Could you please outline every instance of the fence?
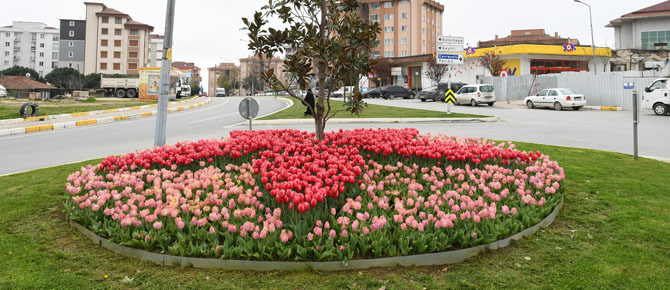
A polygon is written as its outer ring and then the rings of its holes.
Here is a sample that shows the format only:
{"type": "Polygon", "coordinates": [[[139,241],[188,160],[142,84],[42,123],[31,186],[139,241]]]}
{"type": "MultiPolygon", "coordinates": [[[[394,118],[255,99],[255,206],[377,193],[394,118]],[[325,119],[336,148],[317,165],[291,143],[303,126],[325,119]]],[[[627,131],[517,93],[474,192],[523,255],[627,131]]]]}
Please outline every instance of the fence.
{"type": "Polygon", "coordinates": [[[606,106],[621,107],[625,110],[632,110],[632,89],[624,89],[624,83],[633,83],[640,96],[644,93],[644,88],[660,77],[660,73],[655,71],[646,71],[642,72],[614,72],[600,73],[596,75],[586,72],[567,72],[559,74],[537,75],[526,75],[502,77],[485,77],[481,78],[482,83],[493,84],[498,101],[521,100],[530,95],[534,95],[547,88],[568,88],[585,95],[589,106],[606,106]]]}

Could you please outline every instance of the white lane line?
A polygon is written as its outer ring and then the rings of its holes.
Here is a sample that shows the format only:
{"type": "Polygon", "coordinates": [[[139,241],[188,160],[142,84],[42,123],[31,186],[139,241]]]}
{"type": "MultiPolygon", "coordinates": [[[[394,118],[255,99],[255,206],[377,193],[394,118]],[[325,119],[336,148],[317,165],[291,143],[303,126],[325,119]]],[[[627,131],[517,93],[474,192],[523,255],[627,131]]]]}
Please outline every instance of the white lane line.
{"type": "Polygon", "coordinates": [[[205,122],[216,119],[223,118],[229,116],[237,115],[240,113],[232,113],[230,114],[229,114],[218,116],[213,117],[200,120],[195,121],[191,121],[190,124],[193,124],[205,122]]]}

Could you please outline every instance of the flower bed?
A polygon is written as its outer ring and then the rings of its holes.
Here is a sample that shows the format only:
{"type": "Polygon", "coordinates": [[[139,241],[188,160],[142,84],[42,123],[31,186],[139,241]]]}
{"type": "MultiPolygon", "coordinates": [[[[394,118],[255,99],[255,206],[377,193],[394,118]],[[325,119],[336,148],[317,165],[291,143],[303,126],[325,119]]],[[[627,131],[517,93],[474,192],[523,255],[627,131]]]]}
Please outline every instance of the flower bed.
{"type": "Polygon", "coordinates": [[[291,130],[269,131],[234,131],[230,138],[184,143],[105,159],[100,164],[83,168],[68,177],[66,209],[72,219],[113,243],[178,256],[275,261],[345,261],[362,258],[386,257],[439,252],[485,244],[510,236],[541,221],[561,200],[560,186],[566,175],[558,164],[539,152],[521,152],[511,143],[498,144],[482,139],[421,135],[415,129],[393,130],[358,130],[327,133],[323,141],[317,141],[312,133],[291,130]]]}

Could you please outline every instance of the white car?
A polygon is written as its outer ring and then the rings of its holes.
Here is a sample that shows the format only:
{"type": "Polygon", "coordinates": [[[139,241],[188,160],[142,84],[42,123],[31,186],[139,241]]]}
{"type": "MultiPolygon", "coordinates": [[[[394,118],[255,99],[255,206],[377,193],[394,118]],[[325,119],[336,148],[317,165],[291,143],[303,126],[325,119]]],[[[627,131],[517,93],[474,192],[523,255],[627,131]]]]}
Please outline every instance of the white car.
{"type": "Polygon", "coordinates": [[[496,100],[495,96],[494,87],[489,84],[477,84],[475,85],[468,85],[464,86],[457,92],[455,97],[457,104],[469,104],[472,106],[476,106],[480,104],[488,104],[489,106],[493,106],[496,100]]]}
{"type": "Polygon", "coordinates": [[[568,107],[578,110],[582,108],[586,105],[586,97],[569,89],[563,88],[553,88],[549,89],[546,89],[534,96],[529,96],[524,99],[524,104],[530,109],[543,107],[552,108],[558,111],[560,111],[568,107]]]}
{"type": "Polygon", "coordinates": [[[6,97],[8,96],[7,91],[8,90],[4,89],[6,88],[0,85],[0,97],[6,97]]]}
{"type": "Polygon", "coordinates": [[[667,87],[668,79],[666,78],[655,80],[650,86],[645,88],[645,92],[643,102],[643,107],[649,110],[653,110],[655,114],[661,116],[670,114],[670,100],[668,86],[667,87]]]}

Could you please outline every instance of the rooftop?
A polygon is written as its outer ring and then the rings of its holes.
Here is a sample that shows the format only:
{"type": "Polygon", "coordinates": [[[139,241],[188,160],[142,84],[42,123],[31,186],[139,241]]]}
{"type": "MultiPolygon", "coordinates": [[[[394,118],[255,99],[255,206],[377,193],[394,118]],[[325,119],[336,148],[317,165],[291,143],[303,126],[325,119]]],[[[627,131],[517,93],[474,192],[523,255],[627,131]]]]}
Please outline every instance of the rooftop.
{"type": "Polygon", "coordinates": [[[523,30],[512,30],[510,35],[502,38],[499,38],[496,34],[495,39],[487,41],[479,41],[477,47],[489,47],[510,45],[519,44],[537,44],[560,45],[567,43],[578,45],[580,44],[577,39],[565,38],[561,37],[557,32],[553,36],[546,34],[544,29],[527,29],[523,30]]]}
{"type": "Polygon", "coordinates": [[[619,26],[622,22],[636,19],[641,18],[664,17],[670,17],[670,1],[664,1],[662,2],[630,13],[629,13],[611,21],[606,27],[610,27],[619,26]]]}
{"type": "Polygon", "coordinates": [[[0,78],[0,84],[8,90],[12,89],[27,90],[35,90],[37,89],[42,90],[49,89],[47,90],[53,89],[57,89],[57,88],[31,79],[27,77],[23,76],[4,76],[0,78]]]}

